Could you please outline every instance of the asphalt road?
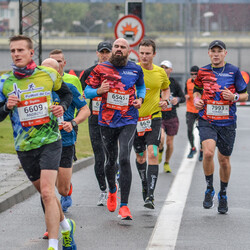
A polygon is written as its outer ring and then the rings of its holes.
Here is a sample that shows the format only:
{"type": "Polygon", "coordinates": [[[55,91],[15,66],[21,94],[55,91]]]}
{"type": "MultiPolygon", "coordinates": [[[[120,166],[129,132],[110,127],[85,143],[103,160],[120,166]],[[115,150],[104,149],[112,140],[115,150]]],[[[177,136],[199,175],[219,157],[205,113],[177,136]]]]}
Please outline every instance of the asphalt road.
{"type": "MultiPolygon", "coordinates": [[[[164,216],[169,218],[175,232],[168,231],[160,230],[162,235],[166,237],[167,245],[149,248],[153,249],[250,249],[249,235],[250,217],[250,201],[248,193],[250,174],[248,170],[248,145],[250,134],[249,121],[249,107],[242,107],[238,108],[239,117],[236,142],[232,158],[232,176],[228,190],[229,210],[228,215],[218,215],[216,206],[208,211],[202,208],[205,189],[205,182],[200,161],[195,163],[191,180],[191,185],[186,187],[184,182],[173,182],[186,189],[187,197],[182,203],[184,211],[177,215],[177,211],[171,211],[171,207],[166,200],[171,196],[173,203],[178,191],[173,192],[172,182],[177,179],[177,173],[184,181],[186,177],[182,172],[178,172],[180,166],[183,167],[183,162],[191,168],[191,162],[186,157],[187,140],[185,118],[185,107],[180,107],[178,111],[181,125],[179,133],[175,140],[175,150],[171,162],[172,174],[165,174],[161,163],[160,167],[159,176],[155,193],[156,210],[149,210],[143,207],[140,182],[134,161],[134,153],[131,157],[133,176],[129,205],[133,217],[133,221],[122,221],[117,217],[118,210],[113,213],[109,212],[106,207],[97,207],[96,204],[99,192],[94,172],[93,165],[79,171],[73,175],[74,190],[72,195],[73,204],[66,216],[76,221],[76,228],[75,239],[79,250],[106,249],[112,250],[141,249],[146,249],[149,245],[150,240],[157,232],[155,225],[158,227],[165,208],[170,209],[164,216]],[[179,224],[171,219],[178,215],[179,224]]],[[[0,249],[16,250],[47,249],[47,241],[42,239],[45,227],[39,195],[35,194],[25,201],[0,214],[0,249]]],[[[216,160],[215,188],[217,193],[219,191],[218,164],[216,160]]]]}

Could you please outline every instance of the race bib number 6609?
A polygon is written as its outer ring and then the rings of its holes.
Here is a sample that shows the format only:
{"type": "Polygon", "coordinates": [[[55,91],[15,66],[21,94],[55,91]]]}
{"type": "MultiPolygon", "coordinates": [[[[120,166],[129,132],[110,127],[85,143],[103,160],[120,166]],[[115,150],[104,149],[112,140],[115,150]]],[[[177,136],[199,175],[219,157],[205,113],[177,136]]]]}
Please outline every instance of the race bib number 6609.
{"type": "Polygon", "coordinates": [[[48,97],[45,96],[37,98],[21,101],[18,105],[18,112],[21,124],[24,127],[40,125],[46,123],[50,121],[48,110],[47,98],[48,97]]]}

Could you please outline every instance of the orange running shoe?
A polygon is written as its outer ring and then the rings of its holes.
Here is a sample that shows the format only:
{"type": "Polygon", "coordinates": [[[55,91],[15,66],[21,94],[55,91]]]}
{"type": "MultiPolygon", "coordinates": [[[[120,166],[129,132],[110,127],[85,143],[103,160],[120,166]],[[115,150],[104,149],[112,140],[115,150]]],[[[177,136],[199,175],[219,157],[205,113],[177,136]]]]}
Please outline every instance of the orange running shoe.
{"type": "Polygon", "coordinates": [[[119,210],[118,217],[122,219],[123,220],[132,220],[132,216],[130,211],[128,207],[126,206],[122,206],[119,210]]]}
{"type": "Polygon", "coordinates": [[[43,236],[43,239],[48,239],[48,233],[46,228],[46,231],[43,236]]]}
{"type": "Polygon", "coordinates": [[[107,207],[110,212],[114,212],[116,210],[117,206],[117,191],[118,189],[116,184],[116,192],[114,193],[110,193],[109,191],[108,196],[107,203],[107,207]]]}

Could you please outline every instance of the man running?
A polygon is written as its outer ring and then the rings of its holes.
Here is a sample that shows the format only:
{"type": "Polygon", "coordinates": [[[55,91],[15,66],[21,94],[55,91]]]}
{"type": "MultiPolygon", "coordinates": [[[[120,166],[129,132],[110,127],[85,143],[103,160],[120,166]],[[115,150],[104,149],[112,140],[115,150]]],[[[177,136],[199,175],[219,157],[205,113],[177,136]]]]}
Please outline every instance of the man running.
{"type": "Polygon", "coordinates": [[[139,119],[137,127],[137,131],[134,142],[134,147],[136,154],[136,164],[142,183],[142,187],[143,199],[145,202],[144,206],[150,209],[154,209],[154,192],[158,176],[158,170],[159,166],[158,157],[158,147],[160,143],[162,115],[161,110],[167,108],[169,101],[170,91],[169,86],[170,82],[164,70],[160,67],[153,64],[153,59],[156,54],[156,46],[154,41],[150,39],[140,41],[139,48],[139,55],[140,61],[139,65],[141,65],[144,75],[144,79],[147,90],[144,102],[139,111],[139,119]],[[147,165],[147,156],[148,158],[148,168],[147,165]]]}
{"type": "Polygon", "coordinates": [[[208,54],[212,63],[201,68],[195,81],[194,94],[194,105],[199,111],[199,131],[204,154],[203,165],[204,172],[207,185],[207,189],[205,193],[205,198],[203,202],[203,207],[207,209],[213,207],[213,200],[215,196],[215,191],[213,185],[214,161],[214,156],[216,145],[218,148],[218,159],[220,167],[220,190],[218,194],[218,213],[225,214],[228,210],[228,205],[226,193],[231,172],[230,157],[232,153],[236,134],[236,101],[245,101],[248,99],[247,86],[238,67],[224,61],[227,54],[225,42],[218,40],[211,42],[208,48],[208,54]]]}
{"type": "Polygon", "coordinates": [[[61,77],[55,70],[37,66],[32,59],[34,52],[32,40],[28,36],[18,35],[10,38],[10,50],[13,63],[13,71],[1,76],[0,81],[0,121],[4,120],[8,114],[12,122],[15,147],[18,157],[27,176],[34,186],[41,194],[45,208],[45,221],[50,237],[48,244],[50,250],[58,250],[58,238],[59,224],[62,228],[63,242],[63,249],[77,249],[73,236],[75,229],[75,221],[66,219],[62,211],[60,203],[55,194],[55,187],[62,148],[61,136],[58,128],[57,117],[62,116],[69,106],[72,100],[72,95],[66,84],[63,83],[61,77]],[[60,97],[60,105],[52,105],[52,91],[55,91],[60,97]]]}
{"type": "Polygon", "coordinates": [[[165,133],[167,134],[166,143],[166,150],[164,166],[164,171],[167,173],[171,173],[171,169],[169,164],[171,156],[172,156],[174,148],[174,136],[177,135],[179,127],[179,120],[178,118],[176,109],[179,105],[179,103],[184,103],[185,101],[185,97],[183,92],[178,82],[173,77],[169,77],[173,70],[173,67],[171,62],[167,60],[163,60],[160,65],[165,71],[170,81],[170,89],[171,93],[170,98],[170,105],[164,110],[162,110],[162,122],[161,137],[161,141],[159,147],[159,164],[161,163],[164,150],[165,133]]]}
{"type": "MultiPolygon", "coordinates": [[[[66,65],[66,60],[62,50],[60,49],[54,49],[49,53],[49,57],[54,59],[58,62],[59,66],[59,74],[61,75],[64,82],[67,83],[74,85],[77,89],[80,94],[83,95],[83,91],[82,88],[81,83],[78,77],[64,72],[64,69],[66,65]]],[[[60,201],[64,212],[72,205],[72,201],[71,196],[73,190],[73,186],[71,182],[68,188],[67,188],[69,191],[67,195],[62,195],[60,201]]],[[[75,122],[73,122],[74,126],[73,127],[76,136],[75,141],[77,140],[78,126],[75,122]]],[[[74,161],[76,161],[77,160],[76,153],[75,145],[73,146],[74,154],[74,161]]],[[[74,114],[75,118],[77,113],[77,109],[75,109],[74,114]]],[[[70,178],[71,180],[71,175],[70,178]]]]}
{"type": "MultiPolygon", "coordinates": [[[[66,83],[73,95],[73,99],[68,109],[63,116],[62,127],[60,131],[62,138],[62,152],[61,159],[58,172],[57,182],[57,186],[59,194],[61,194],[61,201],[63,212],[67,212],[68,208],[70,206],[72,205],[71,193],[69,194],[71,188],[72,193],[71,182],[72,172],[74,151],[74,147],[76,140],[76,134],[74,128],[75,127],[86,120],[90,114],[90,112],[86,102],[83,97],[76,88],[73,84],[66,83]],[[76,117],[74,117],[75,109],[77,109],[77,113],[76,117]],[[67,204],[66,203],[70,205],[64,207],[63,204],[67,204]]],[[[51,58],[47,58],[42,62],[42,66],[51,67],[58,71],[59,71],[58,67],[55,64],[56,60],[51,58]]],[[[58,95],[53,91],[53,102],[56,106],[60,103],[60,99],[58,95]]]]}
{"type": "MultiPolygon", "coordinates": [[[[101,137],[100,129],[100,125],[98,123],[98,117],[101,101],[101,97],[98,96],[90,100],[89,106],[91,111],[91,115],[88,120],[89,128],[89,133],[94,154],[95,159],[95,163],[94,168],[96,177],[99,185],[100,191],[99,200],[98,198],[97,206],[102,206],[106,205],[107,197],[107,187],[104,168],[105,158],[104,149],[101,137]]],[[[98,44],[96,54],[98,58],[98,64],[108,61],[111,55],[112,45],[110,42],[105,41],[98,44]]],[[[82,87],[84,90],[87,85],[85,81],[88,77],[92,71],[97,65],[97,64],[85,70],[81,78],[82,87]]]]}
{"type": "Polygon", "coordinates": [[[114,41],[112,49],[112,54],[108,62],[101,63],[96,66],[86,81],[88,85],[85,89],[85,93],[86,97],[91,99],[98,96],[102,97],[101,105],[98,119],[101,131],[101,135],[106,157],[106,162],[105,171],[109,187],[109,192],[107,202],[107,207],[110,212],[115,212],[117,205],[116,167],[118,155],[118,141],[119,143],[120,186],[121,194],[121,202],[118,216],[123,220],[132,220],[132,216],[128,207],[128,200],[130,191],[132,176],[130,161],[130,156],[138,118],[138,111],[144,99],[146,90],[143,78],[143,73],[141,67],[128,60],[129,52],[129,44],[125,39],[121,38],[114,41]]]}
{"type": "MultiPolygon", "coordinates": [[[[199,116],[198,114],[198,110],[195,108],[193,100],[194,100],[193,94],[194,84],[194,80],[196,79],[199,69],[199,67],[195,65],[191,67],[190,72],[191,77],[188,79],[185,85],[185,89],[186,107],[187,111],[186,112],[186,119],[187,129],[188,139],[191,146],[190,151],[187,157],[188,158],[193,158],[194,154],[198,151],[197,150],[194,144],[194,135],[193,133],[195,121],[197,120],[199,116]]],[[[203,157],[203,154],[202,147],[201,145],[199,157],[199,161],[202,161],[203,157]]]]}

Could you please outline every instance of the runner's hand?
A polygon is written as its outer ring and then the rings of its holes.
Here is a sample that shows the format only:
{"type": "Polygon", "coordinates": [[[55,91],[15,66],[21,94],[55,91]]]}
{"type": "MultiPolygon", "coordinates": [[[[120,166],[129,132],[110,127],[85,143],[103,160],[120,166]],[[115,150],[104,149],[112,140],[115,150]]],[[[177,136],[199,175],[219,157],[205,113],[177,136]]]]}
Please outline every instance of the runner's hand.
{"type": "Polygon", "coordinates": [[[8,109],[12,110],[20,101],[17,96],[13,95],[10,95],[7,101],[7,105],[6,103],[8,109]]]}
{"type": "Polygon", "coordinates": [[[221,94],[224,100],[226,100],[233,101],[234,99],[234,95],[230,90],[225,87],[224,88],[221,92],[221,94]]]}
{"type": "Polygon", "coordinates": [[[50,108],[51,112],[57,117],[63,116],[64,112],[63,106],[59,105],[51,105],[50,108]]]}
{"type": "Polygon", "coordinates": [[[67,133],[68,131],[68,133],[72,131],[73,127],[71,123],[72,122],[68,122],[64,121],[63,123],[62,121],[63,128],[67,133]]]}
{"type": "Polygon", "coordinates": [[[194,105],[197,110],[202,110],[204,106],[204,101],[200,98],[196,97],[194,100],[194,105]]]}
{"type": "Polygon", "coordinates": [[[169,106],[168,105],[167,101],[163,101],[165,100],[159,102],[159,106],[163,109],[165,109],[169,106]]]}
{"type": "Polygon", "coordinates": [[[140,97],[139,99],[135,99],[133,102],[133,106],[137,109],[141,109],[140,108],[142,104],[142,100],[140,97]]]}
{"type": "Polygon", "coordinates": [[[100,95],[101,95],[108,92],[110,87],[107,79],[106,79],[102,82],[101,86],[97,89],[97,94],[100,95]]]}

